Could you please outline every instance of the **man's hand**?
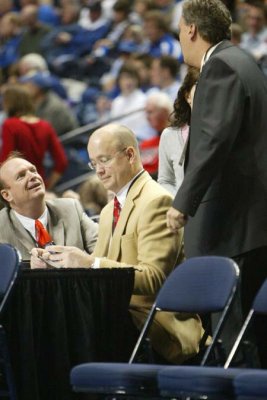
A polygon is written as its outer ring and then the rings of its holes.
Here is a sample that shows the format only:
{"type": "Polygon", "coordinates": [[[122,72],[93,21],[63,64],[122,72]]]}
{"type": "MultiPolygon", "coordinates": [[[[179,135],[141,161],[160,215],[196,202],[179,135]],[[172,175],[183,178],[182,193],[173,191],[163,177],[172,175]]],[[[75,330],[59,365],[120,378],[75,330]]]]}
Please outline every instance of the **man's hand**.
{"type": "Polygon", "coordinates": [[[83,267],[88,268],[92,265],[94,261],[94,257],[83,251],[75,247],[69,246],[60,246],[57,245],[53,246],[47,246],[43,254],[43,258],[50,260],[56,263],[58,267],[69,268],[76,268],[83,267]]]}
{"type": "Polygon", "coordinates": [[[31,251],[31,257],[30,264],[32,269],[41,268],[47,268],[47,267],[46,263],[39,258],[39,256],[42,256],[43,258],[43,254],[47,251],[45,249],[37,248],[33,248],[31,251]]]}
{"type": "Polygon", "coordinates": [[[167,215],[167,227],[174,233],[176,233],[178,229],[182,228],[186,223],[187,221],[187,216],[186,216],[178,210],[172,207],[168,210],[167,215]]]}

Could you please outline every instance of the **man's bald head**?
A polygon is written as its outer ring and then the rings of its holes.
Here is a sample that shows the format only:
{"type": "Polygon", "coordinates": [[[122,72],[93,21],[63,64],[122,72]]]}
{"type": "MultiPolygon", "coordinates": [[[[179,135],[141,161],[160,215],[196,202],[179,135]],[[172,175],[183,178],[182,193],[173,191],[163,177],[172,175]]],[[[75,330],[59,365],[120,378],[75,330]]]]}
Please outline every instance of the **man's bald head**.
{"type": "Polygon", "coordinates": [[[89,142],[92,140],[104,140],[109,142],[113,146],[117,149],[132,146],[139,154],[139,149],[137,140],[135,135],[130,129],[123,125],[120,125],[115,123],[111,123],[100,128],[95,131],[90,137],[89,142]]]}
{"type": "Polygon", "coordinates": [[[130,129],[122,125],[112,123],[104,126],[94,131],[89,140],[88,145],[88,151],[92,166],[95,168],[98,176],[106,188],[116,193],[132,179],[138,172],[142,170],[142,165],[139,150],[138,143],[134,134],[130,129]]]}

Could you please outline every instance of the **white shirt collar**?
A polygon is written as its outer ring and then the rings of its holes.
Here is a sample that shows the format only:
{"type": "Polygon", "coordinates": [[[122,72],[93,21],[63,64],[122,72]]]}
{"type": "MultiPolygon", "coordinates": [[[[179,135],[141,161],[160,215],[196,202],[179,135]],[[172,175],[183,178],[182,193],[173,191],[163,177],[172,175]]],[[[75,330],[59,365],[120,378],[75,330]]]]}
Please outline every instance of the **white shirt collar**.
{"type": "MultiPolygon", "coordinates": [[[[34,219],[24,216],[13,210],[14,213],[17,218],[26,230],[29,231],[32,236],[32,237],[36,239],[35,224],[35,219],[34,219]]],[[[48,220],[48,210],[46,206],[44,213],[37,219],[42,223],[45,228],[47,228],[48,220]]]]}
{"type": "Polygon", "coordinates": [[[200,72],[201,72],[203,67],[205,64],[209,59],[211,55],[214,51],[216,48],[221,42],[218,43],[210,48],[208,50],[204,55],[202,59],[201,64],[200,72]]]}
{"type": "Polygon", "coordinates": [[[129,188],[134,180],[145,170],[142,170],[133,177],[133,179],[128,182],[116,195],[117,198],[120,204],[121,208],[122,209],[126,201],[126,199],[129,188]]]}

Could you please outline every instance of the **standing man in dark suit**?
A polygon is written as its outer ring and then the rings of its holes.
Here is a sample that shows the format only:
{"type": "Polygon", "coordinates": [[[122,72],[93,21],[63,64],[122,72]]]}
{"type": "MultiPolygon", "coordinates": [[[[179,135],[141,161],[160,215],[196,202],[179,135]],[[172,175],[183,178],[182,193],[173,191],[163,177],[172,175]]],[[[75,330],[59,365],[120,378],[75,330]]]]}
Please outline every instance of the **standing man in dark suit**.
{"type": "Polygon", "coordinates": [[[179,23],[181,45],[185,62],[189,65],[200,68],[201,72],[195,94],[191,120],[190,136],[185,163],[185,178],[167,215],[167,224],[173,232],[185,225],[185,251],[186,257],[202,255],[219,255],[231,257],[237,261],[241,271],[241,296],[243,311],[247,311],[258,288],[267,276],[267,111],[267,84],[266,79],[252,58],[229,41],[231,19],[229,11],[220,0],[186,0],[183,5],[182,16],[179,23]]]}

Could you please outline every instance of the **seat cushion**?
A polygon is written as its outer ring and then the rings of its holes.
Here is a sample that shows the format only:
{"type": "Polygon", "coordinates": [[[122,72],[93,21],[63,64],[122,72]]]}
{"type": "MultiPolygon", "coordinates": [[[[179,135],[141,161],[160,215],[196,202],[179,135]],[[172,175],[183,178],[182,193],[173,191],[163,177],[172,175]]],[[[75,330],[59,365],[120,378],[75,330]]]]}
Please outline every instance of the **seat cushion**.
{"type": "Polygon", "coordinates": [[[157,379],[157,374],[159,370],[165,367],[160,365],[138,364],[114,363],[86,363],[74,367],[71,372],[71,384],[74,390],[93,393],[129,393],[133,394],[137,393],[149,393],[154,394],[158,392],[157,379]]]}
{"type": "Polygon", "coordinates": [[[235,392],[238,397],[242,396],[242,398],[249,397],[254,396],[254,398],[267,399],[267,370],[258,370],[254,370],[244,371],[239,375],[238,375],[234,381],[235,392]]]}
{"type": "Polygon", "coordinates": [[[181,366],[166,367],[159,372],[158,380],[159,390],[162,395],[169,395],[173,396],[181,394],[196,395],[215,395],[222,398],[228,398],[226,399],[234,398],[234,392],[233,379],[243,370],[237,369],[225,369],[217,367],[181,366]]]}

